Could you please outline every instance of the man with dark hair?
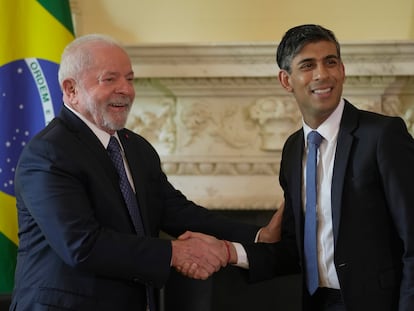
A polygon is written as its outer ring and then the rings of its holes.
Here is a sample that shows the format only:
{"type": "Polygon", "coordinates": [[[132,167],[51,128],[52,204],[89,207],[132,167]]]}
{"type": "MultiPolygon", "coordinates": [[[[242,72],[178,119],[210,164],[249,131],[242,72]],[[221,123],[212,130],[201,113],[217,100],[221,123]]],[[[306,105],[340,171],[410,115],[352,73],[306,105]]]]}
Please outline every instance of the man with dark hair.
{"type": "MultiPolygon", "coordinates": [[[[411,187],[414,174],[414,141],[401,118],[386,116],[358,109],[342,97],[345,71],[340,52],[340,46],[332,31],[318,25],[302,25],[290,29],[280,42],[277,52],[277,62],[280,68],[279,80],[282,86],[295,97],[303,118],[303,127],[289,137],[283,148],[279,180],[284,191],[285,203],[282,225],[282,239],[274,244],[244,244],[242,248],[231,248],[231,263],[249,269],[250,281],[258,281],[289,273],[303,272],[303,309],[313,311],[388,311],[393,310],[414,311],[414,192],[411,187]]],[[[193,237],[204,238],[199,234],[192,233],[193,237]]]]}

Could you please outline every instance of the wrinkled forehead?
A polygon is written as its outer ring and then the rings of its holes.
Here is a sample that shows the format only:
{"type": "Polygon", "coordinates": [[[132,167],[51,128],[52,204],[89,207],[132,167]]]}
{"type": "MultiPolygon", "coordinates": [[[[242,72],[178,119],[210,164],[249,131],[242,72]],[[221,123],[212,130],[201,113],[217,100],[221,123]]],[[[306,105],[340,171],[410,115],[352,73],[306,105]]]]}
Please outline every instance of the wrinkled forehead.
{"type": "Polygon", "coordinates": [[[132,67],[130,59],[127,53],[120,47],[115,45],[103,44],[95,44],[88,47],[88,53],[87,57],[86,64],[89,69],[98,68],[102,70],[111,71],[132,71],[132,67]]]}

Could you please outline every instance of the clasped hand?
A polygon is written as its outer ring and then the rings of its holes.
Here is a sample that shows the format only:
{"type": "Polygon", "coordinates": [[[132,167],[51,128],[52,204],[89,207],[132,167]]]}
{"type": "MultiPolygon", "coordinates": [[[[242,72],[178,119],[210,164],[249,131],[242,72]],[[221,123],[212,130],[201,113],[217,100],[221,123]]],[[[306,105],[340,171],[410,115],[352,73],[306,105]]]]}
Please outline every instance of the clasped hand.
{"type": "MultiPolygon", "coordinates": [[[[177,271],[190,278],[205,280],[220,269],[228,264],[237,262],[237,253],[232,243],[218,239],[212,236],[196,232],[187,231],[176,240],[172,242],[172,265],[177,271]]],[[[281,239],[281,232],[282,218],[284,207],[284,201],[280,207],[266,226],[262,227],[259,233],[257,242],[268,243],[275,243],[281,239]]]]}
{"type": "Polygon", "coordinates": [[[179,272],[188,277],[205,280],[215,272],[216,272],[222,267],[224,267],[228,264],[229,258],[227,247],[224,241],[216,239],[215,237],[195,232],[187,231],[176,240],[172,242],[172,266],[179,272]]]}

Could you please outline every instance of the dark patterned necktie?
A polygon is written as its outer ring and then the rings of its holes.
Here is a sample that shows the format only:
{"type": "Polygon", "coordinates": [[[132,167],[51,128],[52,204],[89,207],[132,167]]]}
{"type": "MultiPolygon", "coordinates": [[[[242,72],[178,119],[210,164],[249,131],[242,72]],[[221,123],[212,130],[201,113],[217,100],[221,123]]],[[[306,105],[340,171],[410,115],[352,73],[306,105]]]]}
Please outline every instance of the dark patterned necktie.
{"type": "Polygon", "coordinates": [[[111,136],[107,149],[109,155],[118,173],[119,177],[119,182],[120,188],[126,204],[135,229],[138,236],[144,236],[144,231],[141,217],[140,212],[135,194],[127,177],[126,171],[124,165],[120,145],[117,139],[113,136],[111,136]]]}
{"type": "Polygon", "coordinates": [[[317,203],[317,154],[318,148],[323,138],[317,131],[311,131],[308,135],[308,153],[306,167],[306,203],[305,222],[304,245],[304,250],[307,280],[307,286],[310,294],[312,295],[317,289],[319,285],[318,260],[317,247],[317,213],[316,209],[317,203]]]}

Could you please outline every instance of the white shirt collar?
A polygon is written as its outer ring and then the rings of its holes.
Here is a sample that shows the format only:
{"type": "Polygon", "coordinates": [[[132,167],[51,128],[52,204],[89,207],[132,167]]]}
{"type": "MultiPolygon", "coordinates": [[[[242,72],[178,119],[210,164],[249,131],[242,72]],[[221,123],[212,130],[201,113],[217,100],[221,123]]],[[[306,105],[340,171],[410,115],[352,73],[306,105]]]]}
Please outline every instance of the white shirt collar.
{"type": "MultiPolygon", "coordinates": [[[[339,130],[340,122],[342,117],[345,101],[344,103],[344,99],[341,99],[339,104],[329,117],[315,130],[319,132],[318,133],[322,135],[324,139],[328,141],[328,143],[335,139],[337,134],[339,130]]],[[[308,126],[302,118],[303,129],[304,133],[305,146],[307,146],[307,140],[306,138],[310,131],[314,130],[308,126]]]]}
{"type": "MultiPolygon", "coordinates": [[[[64,104],[66,108],[67,108],[83,121],[92,131],[94,133],[105,148],[106,149],[109,143],[109,140],[111,136],[110,134],[102,130],[95,125],[78,112],[72,108],[65,104],[64,104]]],[[[117,132],[115,132],[114,136],[119,140],[119,138],[117,132]]]]}

